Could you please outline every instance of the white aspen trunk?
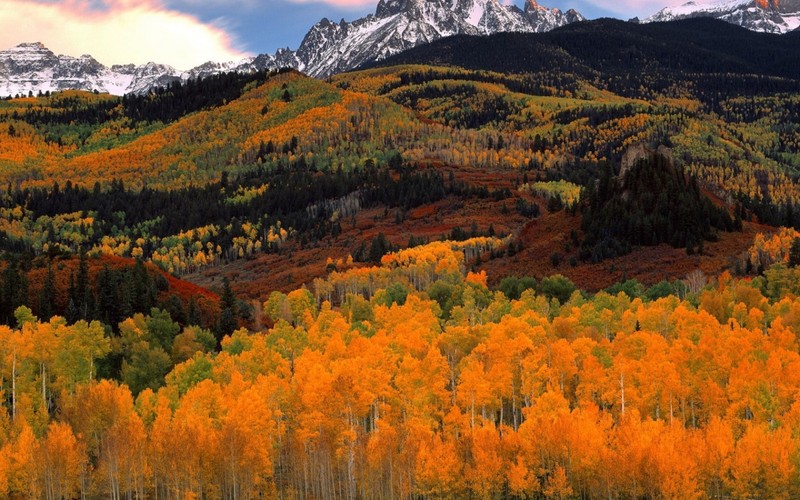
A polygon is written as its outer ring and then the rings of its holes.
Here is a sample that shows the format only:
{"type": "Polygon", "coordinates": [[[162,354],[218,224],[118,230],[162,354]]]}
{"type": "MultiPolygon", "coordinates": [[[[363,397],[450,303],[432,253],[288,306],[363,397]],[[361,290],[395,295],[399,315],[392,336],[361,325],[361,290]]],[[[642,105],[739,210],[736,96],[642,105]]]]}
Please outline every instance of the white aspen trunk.
{"type": "Polygon", "coordinates": [[[16,403],[16,346],[14,346],[13,356],[12,363],[12,420],[16,419],[17,412],[16,403]]]}
{"type": "Polygon", "coordinates": [[[42,392],[42,400],[44,410],[49,412],[48,408],[46,394],[46,367],[43,361],[41,364],[42,392]]]}

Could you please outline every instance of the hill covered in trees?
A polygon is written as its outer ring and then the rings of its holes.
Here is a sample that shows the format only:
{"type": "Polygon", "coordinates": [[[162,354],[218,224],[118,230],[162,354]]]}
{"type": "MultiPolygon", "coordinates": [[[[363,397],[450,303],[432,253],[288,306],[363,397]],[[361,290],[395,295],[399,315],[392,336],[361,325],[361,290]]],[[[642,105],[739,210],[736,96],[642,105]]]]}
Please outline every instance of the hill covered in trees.
{"type": "MultiPolygon", "coordinates": [[[[544,71],[587,79],[598,76],[607,80],[607,85],[631,84],[636,73],[642,71],[645,85],[637,86],[639,92],[659,91],[663,83],[688,78],[699,78],[703,75],[759,75],[765,80],[784,78],[794,82],[783,82],[791,88],[799,77],[797,62],[800,39],[794,34],[778,35],[755,32],[718,20],[707,18],[697,18],[664,23],[637,24],[614,19],[604,19],[572,24],[542,34],[502,33],[485,37],[461,35],[435,41],[403,52],[380,62],[376,66],[387,67],[409,64],[443,65],[513,74],[538,73],[544,71]],[[660,73],[659,81],[651,81],[660,73]]],[[[636,92],[636,87],[621,87],[615,90],[621,93],[636,92]]],[[[722,91],[734,89],[722,87],[722,91]]]]}
{"type": "Polygon", "coordinates": [[[705,19],[643,26],[600,19],[544,34],[448,39],[402,55],[387,65],[316,81],[293,71],[220,76],[126,99],[72,91],[0,102],[0,428],[0,497],[349,498],[431,497],[594,498],[796,497],[800,492],[800,392],[798,348],[800,233],[777,225],[800,226],[800,131],[796,37],[759,35],[705,19]],[[667,145],[671,155],[632,153],[667,145]]]}
{"type": "Polygon", "coordinates": [[[636,157],[633,149],[626,154],[627,164],[624,164],[618,176],[614,176],[610,168],[605,169],[595,185],[590,185],[584,194],[585,202],[582,215],[582,228],[585,235],[581,250],[581,258],[597,261],[631,252],[632,246],[654,246],[665,243],[675,247],[684,247],[689,254],[702,251],[704,241],[718,238],[716,231],[731,231],[742,228],[741,219],[733,220],[726,207],[718,207],[699,190],[696,178],[688,176],[674,165],[670,152],[663,147],[656,151],[643,150],[636,157]]]}
{"type": "MultiPolygon", "coordinates": [[[[797,99],[790,74],[758,65],[782,56],[785,38],[743,35],[734,28],[698,21],[649,28],[598,20],[574,31],[576,49],[562,60],[580,59],[596,36],[648,42],[641,45],[647,57],[612,50],[596,67],[575,63],[573,68],[520,63],[515,71],[499,72],[476,45],[471,61],[454,61],[475,69],[422,65],[401,65],[344,74],[323,82],[292,72],[225,76],[164,89],[146,97],[119,98],[74,92],[0,102],[0,172],[3,188],[0,247],[11,253],[111,255],[144,260],[220,292],[219,272],[236,278],[236,292],[260,300],[270,291],[259,284],[264,273],[281,276],[275,285],[286,291],[323,274],[329,263],[366,260],[372,242],[385,238],[384,251],[452,236],[511,235],[514,243],[482,264],[495,284],[525,256],[550,265],[530,272],[540,276],[557,268],[588,288],[599,274],[619,274],[582,259],[578,249],[586,234],[572,218],[588,201],[574,201],[565,213],[551,188],[565,182],[574,184],[573,195],[590,186],[633,145],[670,145],[676,166],[697,179],[697,186],[743,220],[744,234],[721,237],[728,261],[718,256],[706,271],[731,269],[761,223],[798,226],[797,99]],[[752,42],[755,57],[744,51],[734,65],[732,55],[706,58],[707,68],[680,62],[688,53],[713,51],[703,31],[752,42]],[[550,220],[563,236],[535,230],[537,220],[550,220]],[[686,39],[674,48],[662,47],[669,38],[686,39]],[[635,88],[623,83],[644,76],[635,88]]],[[[713,247],[673,270],[676,277],[718,253],[713,247]]],[[[507,36],[516,43],[542,44],[551,38],[507,36]]],[[[623,276],[645,276],[638,265],[624,264],[623,276]]]]}

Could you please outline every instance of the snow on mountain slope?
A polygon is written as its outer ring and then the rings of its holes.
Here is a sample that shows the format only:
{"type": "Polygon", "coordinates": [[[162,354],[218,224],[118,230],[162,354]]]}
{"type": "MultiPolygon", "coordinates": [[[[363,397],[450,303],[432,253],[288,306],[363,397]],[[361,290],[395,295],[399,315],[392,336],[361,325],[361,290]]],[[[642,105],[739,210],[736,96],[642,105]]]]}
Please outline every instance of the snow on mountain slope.
{"type": "Polygon", "coordinates": [[[87,55],[78,58],[55,54],[40,43],[23,43],[11,49],[0,51],[0,96],[27,95],[71,89],[104,92],[116,95],[122,95],[128,93],[142,93],[156,87],[163,87],[175,81],[198,78],[229,71],[251,71],[263,69],[274,69],[278,68],[274,56],[268,56],[257,62],[258,58],[253,58],[238,62],[228,63],[207,63],[187,72],[181,72],[170,66],[151,62],[143,65],[115,65],[109,68],[87,55]]]}
{"type": "Polygon", "coordinates": [[[157,64],[104,66],[89,56],[73,57],[56,55],[40,43],[28,43],[0,52],[0,96],[73,89],[107,92],[112,94],[139,93],[180,80],[205,77],[223,72],[236,71],[246,72],[291,67],[316,77],[325,77],[335,73],[353,69],[365,63],[386,58],[413,47],[456,34],[487,35],[500,32],[544,32],[585,18],[573,9],[565,12],[540,6],[533,0],[527,0],[524,9],[505,5],[498,0],[379,0],[375,14],[350,22],[333,22],[325,18],[311,28],[296,51],[285,49],[236,62],[209,62],[187,71],[179,71],[169,66],[157,64]]]}
{"type": "Polygon", "coordinates": [[[375,14],[349,23],[343,21],[337,24],[325,19],[313,27],[300,45],[297,54],[303,65],[297,68],[313,76],[321,77],[355,68],[369,61],[380,60],[413,47],[445,37],[460,34],[485,35],[506,31],[529,32],[544,32],[584,18],[574,10],[563,12],[558,9],[548,9],[540,6],[533,0],[527,1],[524,11],[515,6],[502,5],[498,0],[380,0],[375,14]]]}
{"type": "Polygon", "coordinates": [[[708,2],[699,2],[691,1],[675,7],[668,7],[647,18],[642,22],[653,22],[668,21],[696,17],[710,17],[720,19],[756,31],[772,33],[784,33],[797,29],[800,25],[800,0],[721,0],[708,2]]]}

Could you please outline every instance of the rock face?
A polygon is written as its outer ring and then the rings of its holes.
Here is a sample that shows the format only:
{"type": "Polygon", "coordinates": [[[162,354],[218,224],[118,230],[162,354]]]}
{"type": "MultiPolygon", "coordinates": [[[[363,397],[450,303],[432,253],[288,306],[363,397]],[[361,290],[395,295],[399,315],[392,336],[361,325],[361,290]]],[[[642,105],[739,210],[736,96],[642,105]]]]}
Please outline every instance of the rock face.
{"type": "Polygon", "coordinates": [[[800,24],[800,0],[723,0],[714,2],[702,3],[691,1],[676,7],[668,7],[647,18],[642,22],[653,22],[668,21],[696,17],[710,17],[720,19],[756,31],[772,33],[785,33],[799,28],[800,24]]]}
{"type": "Polygon", "coordinates": [[[528,0],[523,9],[501,4],[499,0],[379,0],[375,14],[351,22],[322,20],[311,28],[296,51],[285,49],[236,62],[221,63],[209,62],[187,71],[179,71],[170,66],[153,63],[142,65],[116,65],[109,68],[87,55],[77,58],[55,54],[40,43],[25,43],[0,53],[0,96],[75,89],[105,92],[113,94],[139,93],[180,80],[205,77],[222,72],[271,70],[287,67],[297,69],[311,76],[322,77],[353,69],[365,63],[383,59],[413,47],[456,34],[486,35],[501,32],[542,32],[585,19],[578,12],[571,10],[565,12],[540,6],[533,0],[528,0]]]}
{"type": "Polygon", "coordinates": [[[658,146],[657,150],[654,150],[641,143],[629,146],[622,157],[619,178],[624,179],[628,171],[640,161],[655,156],[659,156],[665,159],[669,168],[674,168],[674,163],[671,149],[663,145],[658,146]]]}
{"type": "Polygon", "coordinates": [[[86,55],[79,57],[57,56],[40,43],[23,43],[16,47],[0,52],[0,95],[25,94],[29,91],[37,91],[42,88],[53,91],[76,88],[94,90],[96,82],[104,81],[112,90],[125,85],[124,80],[130,80],[132,75],[117,73],[111,71],[90,56],[86,55]]]}
{"type": "Polygon", "coordinates": [[[513,31],[520,32],[542,32],[585,19],[573,9],[565,12],[540,6],[533,0],[528,0],[524,8],[503,5],[497,0],[380,0],[375,14],[349,23],[343,21],[336,23],[324,19],[311,28],[296,53],[300,65],[298,69],[312,76],[323,77],[339,72],[353,69],[367,62],[380,60],[413,47],[445,37],[459,34],[482,35],[513,31]]]}

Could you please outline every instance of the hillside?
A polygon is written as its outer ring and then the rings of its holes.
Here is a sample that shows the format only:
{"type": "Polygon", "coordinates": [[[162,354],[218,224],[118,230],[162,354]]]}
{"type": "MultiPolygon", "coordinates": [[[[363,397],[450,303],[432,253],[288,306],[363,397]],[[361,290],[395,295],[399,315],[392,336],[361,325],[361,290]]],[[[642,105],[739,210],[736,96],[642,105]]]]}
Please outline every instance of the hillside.
{"type": "Polygon", "coordinates": [[[4,250],[76,254],[81,247],[93,254],[143,258],[168,271],[219,291],[221,276],[235,278],[234,290],[251,299],[264,299],[273,288],[288,290],[323,275],[331,262],[366,261],[372,241],[385,236],[384,251],[445,237],[494,234],[513,238],[515,251],[536,260],[536,266],[519,264],[519,256],[503,253],[485,266],[493,283],[512,273],[530,272],[539,277],[559,269],[590,290],[611,284],[606,276],[655,278],[651,260],[657,254],[632,241],[632,256],[605,264],[581,260],[581,204],[570,210],[551,209],[552,193],[527,189],[534,183],[572,182],[577,193],[608,169],[618,170],[623,155],[634,145],[670,146],[677,166],[696,178],[701,189],[743,222],[743,233],[720,234],[697,255],[679,258],[666,248],[668,275],[679,277],[698,264],[710,273],[733,268],[763,225],[800,225],[798,118],[797,67],[781,62],[791,55],[797,37],[756,34],[714,20],[695,20],[643,26],[606,20],[576,24],[545,34],[446,39],[402,55],[413,64],[367,69],[320,81],[293,72],[222,75],[186,84],[175,84],[148,97],[119,98],[75,92],[0,102],[0,184],[10,187],[3,205],[4,250]],[[714,36],[731,42],[714,45],[714,36]],[[431,62],[466,66],[431,66],[431,62]]]}
{"type": "Polygon", "coordinates": [[[587,79],[594,71],[603,74],[635,74],[642,71],[672,70],[662,76],[667,79],[694,73],[732,73],[797,79],[800,75],[797,64],[799,39],[791,33],[785,36],[754,32],[716,19],[697,18],[664,23],[638,24],[612,19],[601,19],[568,25],[543,34],[504,33],[483,37],[460,35],[437,41],[406,51],[376,64],[382,67],[410,64],[452,65],[469,69],[479,69],[510,73],[536,72],[546,69],[556,73],[576,73],[587,79]]]}
{"type": "MultiPolygon", "coordinates": [[[[288,498],[350,499],[371,498],[800,498],[800,231],[800,84],[794,35],[759,35],[706,19],[643,26],[603,20],[569,26],[547,34],[447,39],[403,55],[390,66],[368,68],[319,81],[292,70],[215,76],[125,98],[71,91],[0,102],[0,498],[288,498]]],[[[421,0],[382,0],[381,9],[428,5],[421,0]]]]}
{"type": "Polygon", "coordinates": [[[388,66],[335,77],[339,85],[389,97],[431,119],[464,129],[514,130],[532,140],[536,168],[564,164],[573,176],[576,166],[597,165],[607,160],[617,164],[628,147],[638,143],[671,146],[679,163],[698,175],[706,187],[731,204],[737,200],[757,211],[762,220],[775,224],[790,223],[783,212],[760,206],[761,202],[778,207],[797,203],[797,91],[800,81],[794,60],[800,38],[756,33],[715,20],[695,19],[677,22],[640,25],[609,20],[575,24],[542,35],[504,34],[488,37],[456,37],[414,49],[383,63],[388,66]]]}

